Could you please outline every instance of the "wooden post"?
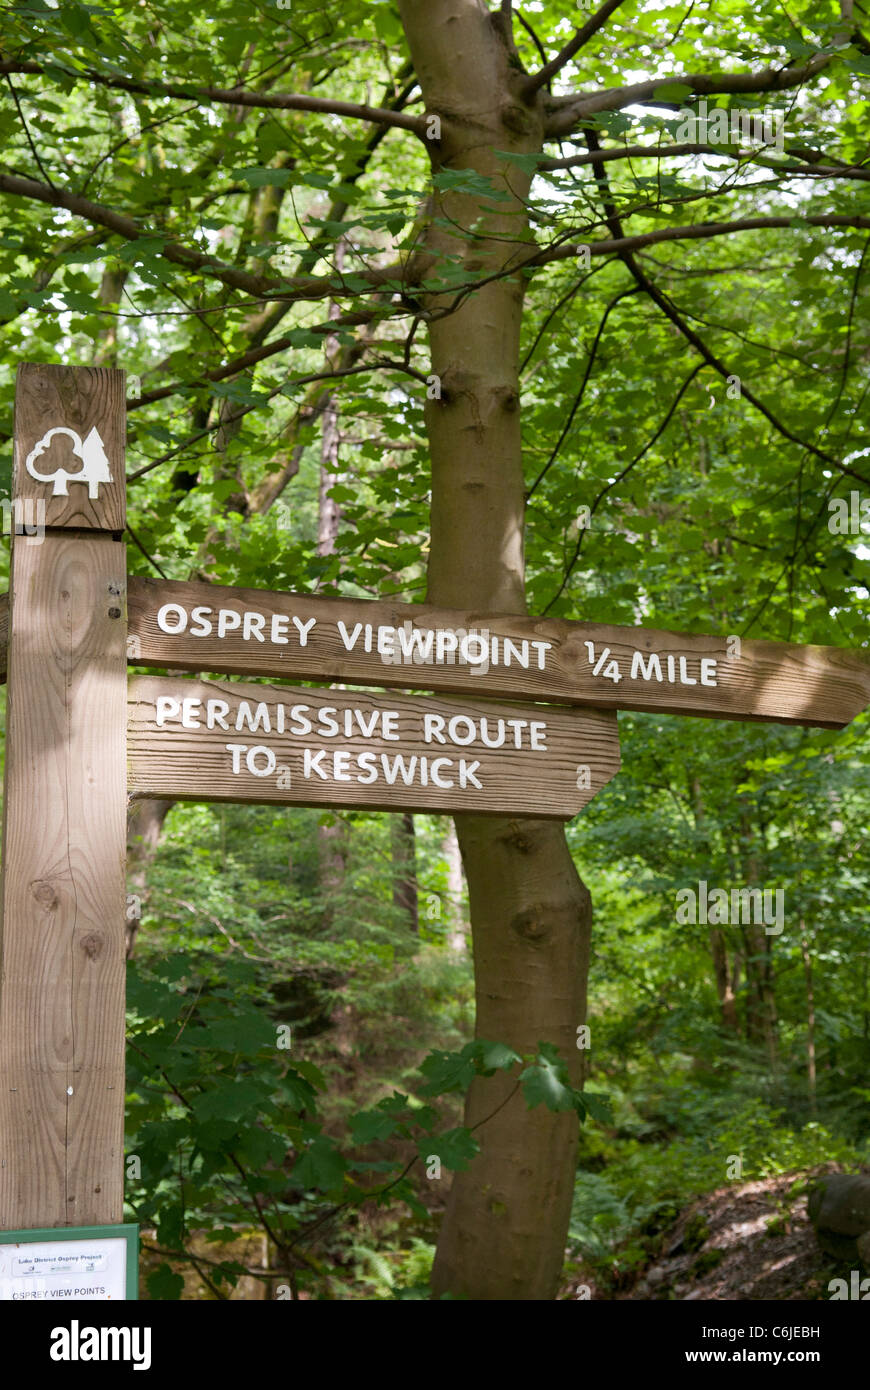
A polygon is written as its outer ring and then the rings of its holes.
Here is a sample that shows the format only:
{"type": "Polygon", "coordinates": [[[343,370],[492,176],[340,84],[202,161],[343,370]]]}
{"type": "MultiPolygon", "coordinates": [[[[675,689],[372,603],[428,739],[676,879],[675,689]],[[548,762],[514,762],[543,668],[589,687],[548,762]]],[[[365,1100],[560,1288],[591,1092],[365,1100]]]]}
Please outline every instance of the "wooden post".
{"type": "Polygon", "coordinates": [[[120,1223],[123,1194],[126,749],[126,594],[124,434],[125,395],[123,371],[26,364],[19,369],[16,394],[13,499],[45,503],[45,537],[14,536],[10,585],[6,767],[4,797],[0,1004],[0,1230],[120,1223]]]}

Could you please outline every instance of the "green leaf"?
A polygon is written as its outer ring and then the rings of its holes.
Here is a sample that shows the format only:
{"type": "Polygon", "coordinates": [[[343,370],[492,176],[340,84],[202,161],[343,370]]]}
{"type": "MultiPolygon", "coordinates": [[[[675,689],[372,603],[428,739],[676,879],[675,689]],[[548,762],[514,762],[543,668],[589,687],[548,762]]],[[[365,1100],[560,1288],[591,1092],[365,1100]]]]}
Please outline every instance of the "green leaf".
{"type": "Polygon", "coordinates": [[[677,82],[670,82],[656,88],[653,94],[656,100],[682,102],[693,95],[694,89],[688,85],[677,82]]]}
{"type": "Polygon", "coordinates": [[[333,1140],[322,1135],[314,1140],[294,1166],[293,1173],[295,1179],[305,1187],[324,1192],[331,1192],[341,1186],[346,1168],[346,1163],[333,1140]]]}
{"type": "Polygon", "coordinates": [[[534,1063],[522,1072],[520,1078],[527,1105],[530,1109],[542,1104],[554,1112],[564,1112],[577,1108],[577,1093],[571,1085],[564,1064],[560,1062],[555,1048],[546,1044],[539,1044],[539,1052],[534,1063]]]}
{"type": "Polygon", "coordinates": [[[427,1083],[420,1088],[421,1094],[427,1096],[446,1094],[453,1091],[465,1091],[470,1084],[476,1072],[474,1059],[475,1043],[469,1043],[460,1052],[434,1051],[420,1064],[419,1070],[427,1079],[427,1083]]]}
{"type": "Polygon", "coordinates": [[[168,1263],[163,1262],[154,1271],[147,1276],[146,1283],[151,1298],[156,1301],[175,1301],[180,1300],[184,1289],[184,1280],[181,1275],[172,1271],[168,1263]]]}
{"type": "Polygon", "coordinates": [[[249,166],[244,168],[231,170],[231,177],[246,184],[252,188],[270,186],[287,187],[292,182],[294,175],[292,170],[271,168],[260,166],[249,166]]]}
{"type": "Polygon", "coordinates": [[[482,1071],[491,1073],[497,1070],[509,1070],[512,1065],[519,1063],[522,1059],[520,1055],[505,1044],[481,1040],[477,1040],[476,1047],[477,1051],[476,1055],[482,1071]]]}
{"type": "Polygon", "coordinates": [[[583,1106],[590,1117],[604,1124],[613,1124],[613,1116],[610,1099],[606,1094],[584,1089],[582,1093],[583,1106]]]}
{"type": "Polygon", "coordinates": [[[441,1161],[442,1165],[452,1171],[464,1171],[479,1151],[480,1146],[468,1128],[460,1127],[436,1136],[430,1136],[421,1141],[419,1147],[419,1154],[424,1163],[431,1157],[438,1157],[441,1161]]]}
{"type": "Polygon", "coordinates": [[[397,1117],[379,1110],[372,1110],[364,1112],[359,1112],[351,1116],[349,1121],[352,1134],[355,1142],[361,1144],[367,1144],[377,1140],[384,1140],[391,1137],[396,1131],[399,1126],[397,1117]]]}

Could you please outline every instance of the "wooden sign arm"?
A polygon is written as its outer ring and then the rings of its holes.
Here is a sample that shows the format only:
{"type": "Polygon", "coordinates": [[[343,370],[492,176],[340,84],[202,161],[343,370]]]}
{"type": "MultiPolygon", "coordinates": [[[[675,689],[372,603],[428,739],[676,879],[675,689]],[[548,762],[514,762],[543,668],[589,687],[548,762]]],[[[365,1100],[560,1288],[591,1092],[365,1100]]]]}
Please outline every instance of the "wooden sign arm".
{"type": "MultiPolygon", "coordinates": [[[[324,598],[198,583],[166,582],[130,577],[129,665],[166,667],[195,673],[210,671],[292,680],[317,680],[496,697],[500,696],[597,707],[835,728],[843,727],[870,705],[870,651],[695,634],[564,620],[456,611],[370,600],[324,598]],[[467,636],[470,659],[462,661],[461,643],[467,636]]],[[[8,597],[0,595],[0,681],[5,680],[8,597]]]]}
{"type": "Polygon", "coordinates": [[[168,582],[132,577],[129,584],[129,663],[182,670],[379,686],[618,709],[837,728],[847,724],[870,704],[870,651],[805,645],[534,617],[451,610],[388,601],[319,597],[189,582],[168,582]]]}

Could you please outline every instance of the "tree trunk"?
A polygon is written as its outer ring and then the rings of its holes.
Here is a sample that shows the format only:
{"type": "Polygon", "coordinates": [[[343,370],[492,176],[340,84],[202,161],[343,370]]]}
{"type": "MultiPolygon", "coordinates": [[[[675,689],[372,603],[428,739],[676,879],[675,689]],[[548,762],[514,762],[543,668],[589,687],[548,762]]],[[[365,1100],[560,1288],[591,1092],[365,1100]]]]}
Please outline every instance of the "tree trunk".
{"type": "MultiPolygon", "coordinates": [[[[321,455],[319,497],[318,555],[325,556],[333,553],[340,524],[341,516],[339,504],[328,494],[338,481],[339,448],[340,438],[336,397],[332,394],[322,414],[321,455]]],[[[328,363],[334,367],[340,349],[337,337],[330,333],[325,340],[325,353],[328,363]]],[[[340,239],[336,246],[334,261],[337,272],[341,272],[344,262],[344,244],[340,239]]],[[[328,318],[333,319],[338,318],[340,310],[338,304],[331,300],[328,310],[328,318]]]]}
{"type": "MultiPolygon", "coordinates": [[[[775,990],[775,974],[773,964],[773,939],[759,924],[747,924],[743,934],[746,951],[747,1011],[747,1039],[763,1044],[768,1055],[772,1075],[776,1074],[778,1058],[778,1020],[775,990]]],[[[743,857],[745,868],[742,880],[751,889],[760,887],[763,879],[762,868],[758,852],[753,846],[753,829],[746,809],[740,811],[741,838],[745,849],[743,857]]]]}
{"type": "Polygon", "coordinates": [[[398,913],[403,913],[410,933],[416,934],[419,930],[418,909],[418,895],[416,875],[416,853],[414,815],[410,811],[391,815],[391,840],[393,879],[393,904],[398,913]]]}
{"type": "MultiPolygon", "coordinates": [[[[441,399],[425,402],[433,481],[427,601],[448,607],[524,613],[524,490],[520,430],[518,364],[524,281],[513,277],[489,282],[455,312],[430,322],[431,369],[441,380],[441,399]]],[[[462,815],[455,819],[469,888],[475,969],[478,1037],[506,1042],[523,1054],[535,1053],[542,1039],[559,1046],[575,1078],[581,1074],[575,1032],[584,1019],[591,911],[589,895],[577,874],[561,827],[550,822],[462,815]]],[[[502,1074],[473,1082],[466,1104],[466,1121],[482,1147],[468,1170],[454,1177],[434,1263],[433,1290],[477,1300],[551,1300],[557,1292],[573,1189],[578,1129],[576,1116],[528,1109],[516,1082],[502,1074]]],[[[441,118],[441,143],[431,150],[436,167],[473,170],[515,194],[510,202],[496,203],[453,192],[435,198],[434,214],[466,229],[475,224],[473,239],[459,240],[443,226],[428,225],[420,265],[438,268],[438,256],[464,257],[465,269],[479,274],[503,268],[530,236],[523,203],[530,181],[521,168],[496,157],[495,150],[527,154],[543,147],[540,110],[523,106],[516,89],[521,78],[499,13],[490,14],[480,0],[400,0],[399,7],[428,112],[441,118]]],[[[428,297],[426,308],[445,307],[449,299],[428,297]]]]}
{"type": "Polygon", "coordinates": [[[466,888],[460,848],[453,819],[449,819],[449,828],[442,843],[442,853],[447,862],[448,869],[447,880],[447,921],[448,949],[456,955],[465,955],[467,948],[468,925],[465,912],[466,888]]]}
{"type": "Polygon", "coordinates": [[[724,1028],[735,1033],[739,1030],[736,1004],[736,996],[729,970],[727,950],[724,934],[719,928],[713,927],[710,931],[710,944],[716,985],[721,1014],[721,1021],[724,1028]]]}
{"type": "MultiPolygon", "coordinates": [[[[715,981],[720,1008],[723,1027],[736,1033],[738,1028],[735,990],[730,977],[726,939],[723,932],[718,927],[711,927],[709,936],[715,981]]],[[[690,790],[696,829],[699,833],[703,831],[706,839],[706,814],[700,781],[696,776],[690,779],[690,790]]],[[[701,472],[706,473],[704,454],[702,450],[701,472]]]]}
{"type": "Polygon", "coordinates": [[[807,1007],[807,1040],[806,1044],[807,1062],[807,1080],[810,1111],[814,1116],[817,1111],[817,1085],[814,986],[812,960],[804,920],[800,922],[801,940],[801,954],[804,967],[807,1007]]]}
{"type": "MultiPolygon", "coordinates": [[[[118,366],[118,354],[117,317],[106,318],[97,338],[93,360],[94,365],[113,367],[118,366]]],[[[118,305],[130,272],[126,267],[108,267],[104,269],[98,294],[98,301],[103,307],[118,305]]]]}
{"type": "Polygon", "coordinates": [[[145,799],[133,803],[128,812],[127,833],[127,878],[132,900],[128,899],[126,925],[126,953],[129,960],[133,955],[143,906],[147,899],[147,882],[148,872],[156,854],[164,821],[174,803],[170,800],[145,799]]]}
{"type": "Polygon", "coordinates": [[[743,932],[746,950],[747,1008],[747,1040],[764,1046],[771,1066],[771,1074],[775,1073],[777,1066],[777,1040],[778,1020],[775,993],[772,946],[772,938],[756,925],[748,925],[743,932]]]}
{"type": "MultiPolygon", "coordinates": [[[[340,435],[338,425],[338,412],[334,395],[331,395],[322,413],[321,430],[318,529],[318,555],[325,556],[333,553],[340,524],[340,510],[336,502],[327,495],[338,479],[340,435]]],[[[319,879],[325,925],[330,925],[334,915],[335,898],[343,891],[345,881],[348,827],[338,816],[332,824],[319,824],[317,828],[319,879]]],[[[326,357],[331,361],[338,349],[336,337],[328,335],[325,345],[326,357]]],[[[328,311],[329,319],[338,317],[338,306],[331,300],[328,311]]],[[[342,263],[342,243],[338,242],[335,263],[340,270],[342,263]]]]}

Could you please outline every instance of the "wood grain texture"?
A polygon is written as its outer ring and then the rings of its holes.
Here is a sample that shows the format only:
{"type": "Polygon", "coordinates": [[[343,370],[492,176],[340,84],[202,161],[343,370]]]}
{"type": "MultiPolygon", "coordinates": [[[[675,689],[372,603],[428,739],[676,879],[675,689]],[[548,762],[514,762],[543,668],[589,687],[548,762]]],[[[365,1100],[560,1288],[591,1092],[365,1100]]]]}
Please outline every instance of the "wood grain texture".
{"type": "Polygon", "coordinates": [[[750,640],[740,643],[740,656],[729,655],[730,638],[552,619],[457,611],[385,601],[323,598],[203,584],[130,578],[131,664],[159,666],[195,672],[255,675],[288,680],[320,680],[644,711],[837,728],[845,725],[870,703],[870,651],[750,640]],[[490,662],[487,671],[448,659],[418,662],[363,651],[364,632],[351,652],[342,639],[339,622],[351,633],[358,624],[371,625],[375,646],[378,627],[406,629],[406,646],[412,631],[485,632],[491,640],[550,644],[546,651],[529,647],[530,668],[490,662]],[[240,627],[207,636],[192,636],[190,613],[197,607],[210,610],[214,630],[221,610],[263,615],[265,642],[240,627]],[[165,604],[179,604],[188,615],[187,630],[175,636],[160,630],[157,616],[165,604]],[[272,618],[285,619],[284,644],[270,641],[272,618]],[[315,618],[303,647],[294,617],[304,624],[315,618]],[[618,663],[618,683],[604,675],[613,659],[618,663]],[[701,685],[702,669],[715,684],[701,685]],[[609,653],[597,675],[595,671],[606,648],[609,653]]]}
{"type": "MultiPolygon", "coordinates": [[[[107,368],[80,368],[26,363],[19,366],[16,387],[13,499],[46,501],[46,527],[97,529],[120,533],[125,525],[125,372],[107,368]],[[91,487],[85,482],[72,480],[67,483],[67,495],[56,495],[54,482],[40,482],[28,472],[25,461],[49,431],[59,429],[72,431],[83,443],[96,428],[112,480],[95,484],[96,497],[90,497],[91,487]]],[[[95,470],[75,455],[76,442],[64,433],[55,435],[31,467],[46,477],[62,469],[69,474],[97,471],[104,476],[106,469],[95,470]]]]}
{"type": "Polygon", "coordinates": [[[205,801],[256,802],[388,810],[455,811],[565,819],[574,816],[619,770],[620,760],[616,715],[610,712],[444,700],[431,697],[184,680],[180,678],[133,677],[129,686],[128,783],[131,795],[205,801]],[[489,741],[499,738],[499,720],[519,720],[522,727],[504,725],[505,747],[484,747],[480,719],[486,719],[489,741]],[[230,728],[206,728],[208,701],[218,700],[230,708],[219,712],[230,728]],[[227,744],[270,750],[253,755],[253,767],[269,775],[258,775],[247,766],[247,751],[238,753],[237,774],[227,744]],[[294,706],[307,706],[311,731],[299,734],[291,712],[294,706]],[[200,701],[189,709],[189,718],[201,720],[202,728],[182,728],[183,699],[200,701]],[[425,717],[444,719],[442,744],[434,732],[427,742],[425,717]],[[316,710],[330,709],[340,732],[331,737],[316,710]],[[156,723],[160,698],[177,704],[161,727],[156,723]],[[457,717],[457,736],[475,740],[461,746],[449,741],[451,719],[457,717]],[[547,725],[533,737],[544,749],[532,746],[531,721],[547,725]],[[391,785],[386,778],[395,771],[400,755],[408,782],[400,771],[391,785]],[[588,786],[578,786],[579,768],[588,767],[588,786]],[[285,732],[279,733],[278,706],[284,707],[285,732]],[[462,763],[475,769],[463,787],[462,763]],[[352,734],[344,730],[345,711],[351,711],[352,734]],[[306,749],[314,762],[306,777],[306,749]],[[243,701],[248,710],[237,729],[243,701]],[[360,713],[366,737],[353,710],[360,713]],[[386,711],[396,716],[384,725],[386,711]]]}
{"type": "MultiPolygon", "coordinates": [[[[122,1219],[123,1184],[126,780],[125,775],[126,682],[125,617],[126,552],[123,543],[95,530],[93,534],[49,531],[38,547],[15,537],[12,554],[0,948],[0,1229],[114,1224],[122,1219]]],[[[106,515],[93,514],[93,522],[124,525],[115,505],[106,499],[106,515]]]]}

